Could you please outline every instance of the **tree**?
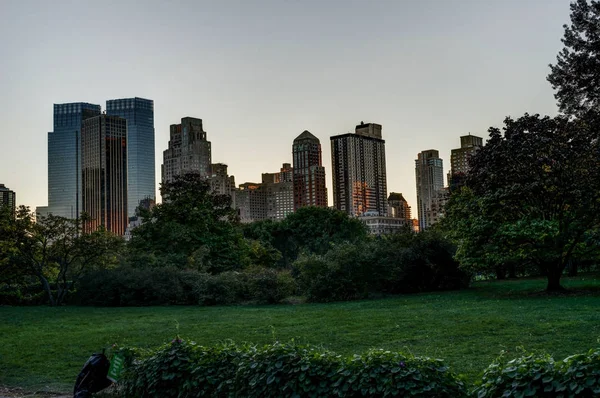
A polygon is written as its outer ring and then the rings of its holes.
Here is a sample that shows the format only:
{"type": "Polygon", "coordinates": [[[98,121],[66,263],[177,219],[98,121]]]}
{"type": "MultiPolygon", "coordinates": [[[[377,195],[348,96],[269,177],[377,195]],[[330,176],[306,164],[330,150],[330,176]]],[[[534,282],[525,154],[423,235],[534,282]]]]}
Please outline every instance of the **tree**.
{"type": "Polygon", "coordinates": [[[565,114],[571,116],[581,116],[593,111],[600,109],[600,1],[594,0],[577,0],[571,4],[571,25],[564,25],[564,36],[562,40],[564,47],[557,57],[556,65],[550,65],[551,71],[547,78],[556,92],[555,96],[557,100],[561,111],[565,114]]]}
{"type": "Polygon", "coordinates": [[[101,229],[90,234],[81,234],[81,221],[52,215],[35,218],[29,207],[21,206],[14,215],[7,217],[3,213],[0,226],[2,233],[0,240],[3,254],[3,263],[17,267],[22,275],[32,276],[38,280],[43,290],[47,294],[50,305],[55,306],[62,304],[70,291],[72,291],[76,281],[83,272],[92,268],[107,267],[115,264],[123,242],[122,238],[101,229]]]}
{"type": "Polygon", "coordinates": [[[216,273],[241,267],[244,262],[247,248],[242,235],[238,228],[238,218],[236,210],[231,207],[231,196],[213,193],[209,184],[199,173],[190,173],[176,176],[173,181],[161,184],[161,192],[164,202],[142,213],[143,224],[132,231],[132,239],[129,245],[132,251],[132,261],[137,263],[154,262],[160,265],[174,265],[181,268],[192,268],[203,269],[209,272],[216,273]]]}
{"type": "Polygon", "coordinates": [[[594,122],[583,118],[570,120],[560,116],[555,118],[526,115],[518,119],[506,118],[504,130],[489,128],[490,137],[486,145],[471,158],[466,191],[449,203],[445,222],[454,232],[458,247],[457,256],[464,266],[476,271],[517,261],[534,264],[546,274],[548,279],[547,291],[562,290],[560,279],[565,268],[572,259],[575,251],[587,245],[589,250],[597,250],[593,237],[600,224],[600,134],[600,130],[594,122]]]}

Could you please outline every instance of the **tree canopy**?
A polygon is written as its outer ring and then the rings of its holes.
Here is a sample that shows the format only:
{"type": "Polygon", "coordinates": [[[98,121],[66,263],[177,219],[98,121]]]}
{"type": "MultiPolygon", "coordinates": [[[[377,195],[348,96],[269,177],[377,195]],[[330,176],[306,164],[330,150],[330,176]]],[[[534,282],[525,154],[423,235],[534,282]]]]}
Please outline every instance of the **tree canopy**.
{"type": "Polygon", "coordinates": [[[452,198],[448,206],[445,223],[458,242],[457,256],[465,267],[477,270],[494,268],[516,261],[534,264],[548,276],[548,290],[561,290],[560,277],[576,252],[583,250],[597,250],[593,238],[600,224],[600,131],[596,125],[583,119],[570,120],[561,116],[553,118],[527,114],[518,119],[506,118],[503,130],[491,127],[488,143],[471,158],[466,188],[452,198]]]}

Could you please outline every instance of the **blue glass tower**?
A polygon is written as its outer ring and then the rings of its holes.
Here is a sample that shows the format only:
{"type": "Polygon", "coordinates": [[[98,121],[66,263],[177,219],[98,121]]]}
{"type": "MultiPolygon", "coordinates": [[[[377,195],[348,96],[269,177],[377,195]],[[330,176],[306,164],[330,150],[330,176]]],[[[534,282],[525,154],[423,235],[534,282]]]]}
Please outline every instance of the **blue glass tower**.
{"type": "Polygon", "coordinates": [[[155,201],[155,139],[154,120],[153,101],[136,97],[132,98],[110,100],[106,101],[106,111],[107,115],[123,117],[127,120],[127,133],[128,189],[128,216],[133,218],[136,209],[142,200],[150,198],[155,201]]]}
{"type": "Polygon", "coordinates": [[[100,105],[88,104],[90,103],[78,103],[54,104],[54,131],[48,133],[48,213],[69,218],[77,218],[82,210],[81,193],[81,155],[80,146],[82,120],[99,115],[101,111],[100,105]]]}

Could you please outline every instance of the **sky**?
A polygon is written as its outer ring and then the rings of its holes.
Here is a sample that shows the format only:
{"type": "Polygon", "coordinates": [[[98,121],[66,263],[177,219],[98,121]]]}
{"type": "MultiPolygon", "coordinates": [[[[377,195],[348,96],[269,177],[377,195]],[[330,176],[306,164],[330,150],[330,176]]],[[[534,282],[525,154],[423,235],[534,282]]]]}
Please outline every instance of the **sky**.
{"type": "Polygon", "coordinates": [[[569,22],[569,0],[286,0],[152,1],[0,0],[0,182],[17,192],[17,203],[33,207],[47,205],[47,133],[53,129],[53,103],[88,102],[104,106],[107,99],[137,97],[154,99],[157,191],[163,152],[168,146],[169,126],[188,116],[201,118],[212,147],[212,163],[226,163],[237,184],[260,181],[261,173],[278,171],[282,163],[291,163],[292,140],[307,129],[321,140],[330,206],[332,197],[330,136],[350,132],[362,121],[382,124],[386,150],[388,192],[402,192],[416,215],[415,160],[419,151],[437,148],[448,172],[451,150],[460,146],[459,136],[470,133],[486,138],[489,126],[501,126],[505,116],[517,117],[527,112],[553,115],[558,112],[552,88],[545,78],[561,47],[562,25],[569,22]]]}

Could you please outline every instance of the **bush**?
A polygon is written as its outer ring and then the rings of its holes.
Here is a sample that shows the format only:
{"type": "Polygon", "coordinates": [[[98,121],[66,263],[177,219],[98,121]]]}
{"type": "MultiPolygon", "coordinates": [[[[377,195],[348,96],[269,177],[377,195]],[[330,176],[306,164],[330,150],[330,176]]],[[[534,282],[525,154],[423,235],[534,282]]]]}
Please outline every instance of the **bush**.
{"type": "Polygon", "coordinates": [[[241,302],[247,298],[247,282],[244,274],[236,271],[229,271],[215,275],[203,274],[200,282],[195,291],[197,298],[196,304],[207,305],[227,305],[241,302]]]}
{"type": "Polygon", "coordinates": [[[560,362],[556,362],[549,355],[525,353],[521,357],[506,361],[503,354],[485,370],[482,380],[474,390],[474,395],[480,398],[509,397],[596,397],[600,395],[600,350],[592,350],[586,354],[582,354],[571,356],[560,362]]]}
{"type": "Polygon", "coordinates": [[[273,397],[328,396],[347,397],[370,396],[460,397],[466,396],[464,384],[452,375],[441,361],[381,351],[374,351],[347,359],[328,351],[314,347],[277,343],[261,347],[226,344],[213,347],[198,346],[194,343],[176,339],[147,356],[132,363],[120,384],[122,392],[126,397],[235,397],[273,397]]]}
{"type": "Polygon", "coordinates": [[[294,294],[297,289],[295,281],[288,270],[284,270],[280,271],[268,268],[256,267],[252,267],[245,271],[248,281],[248,292],[251,299],[262,304],[271,304],[278,303],[282,300],[294,294]]]}

